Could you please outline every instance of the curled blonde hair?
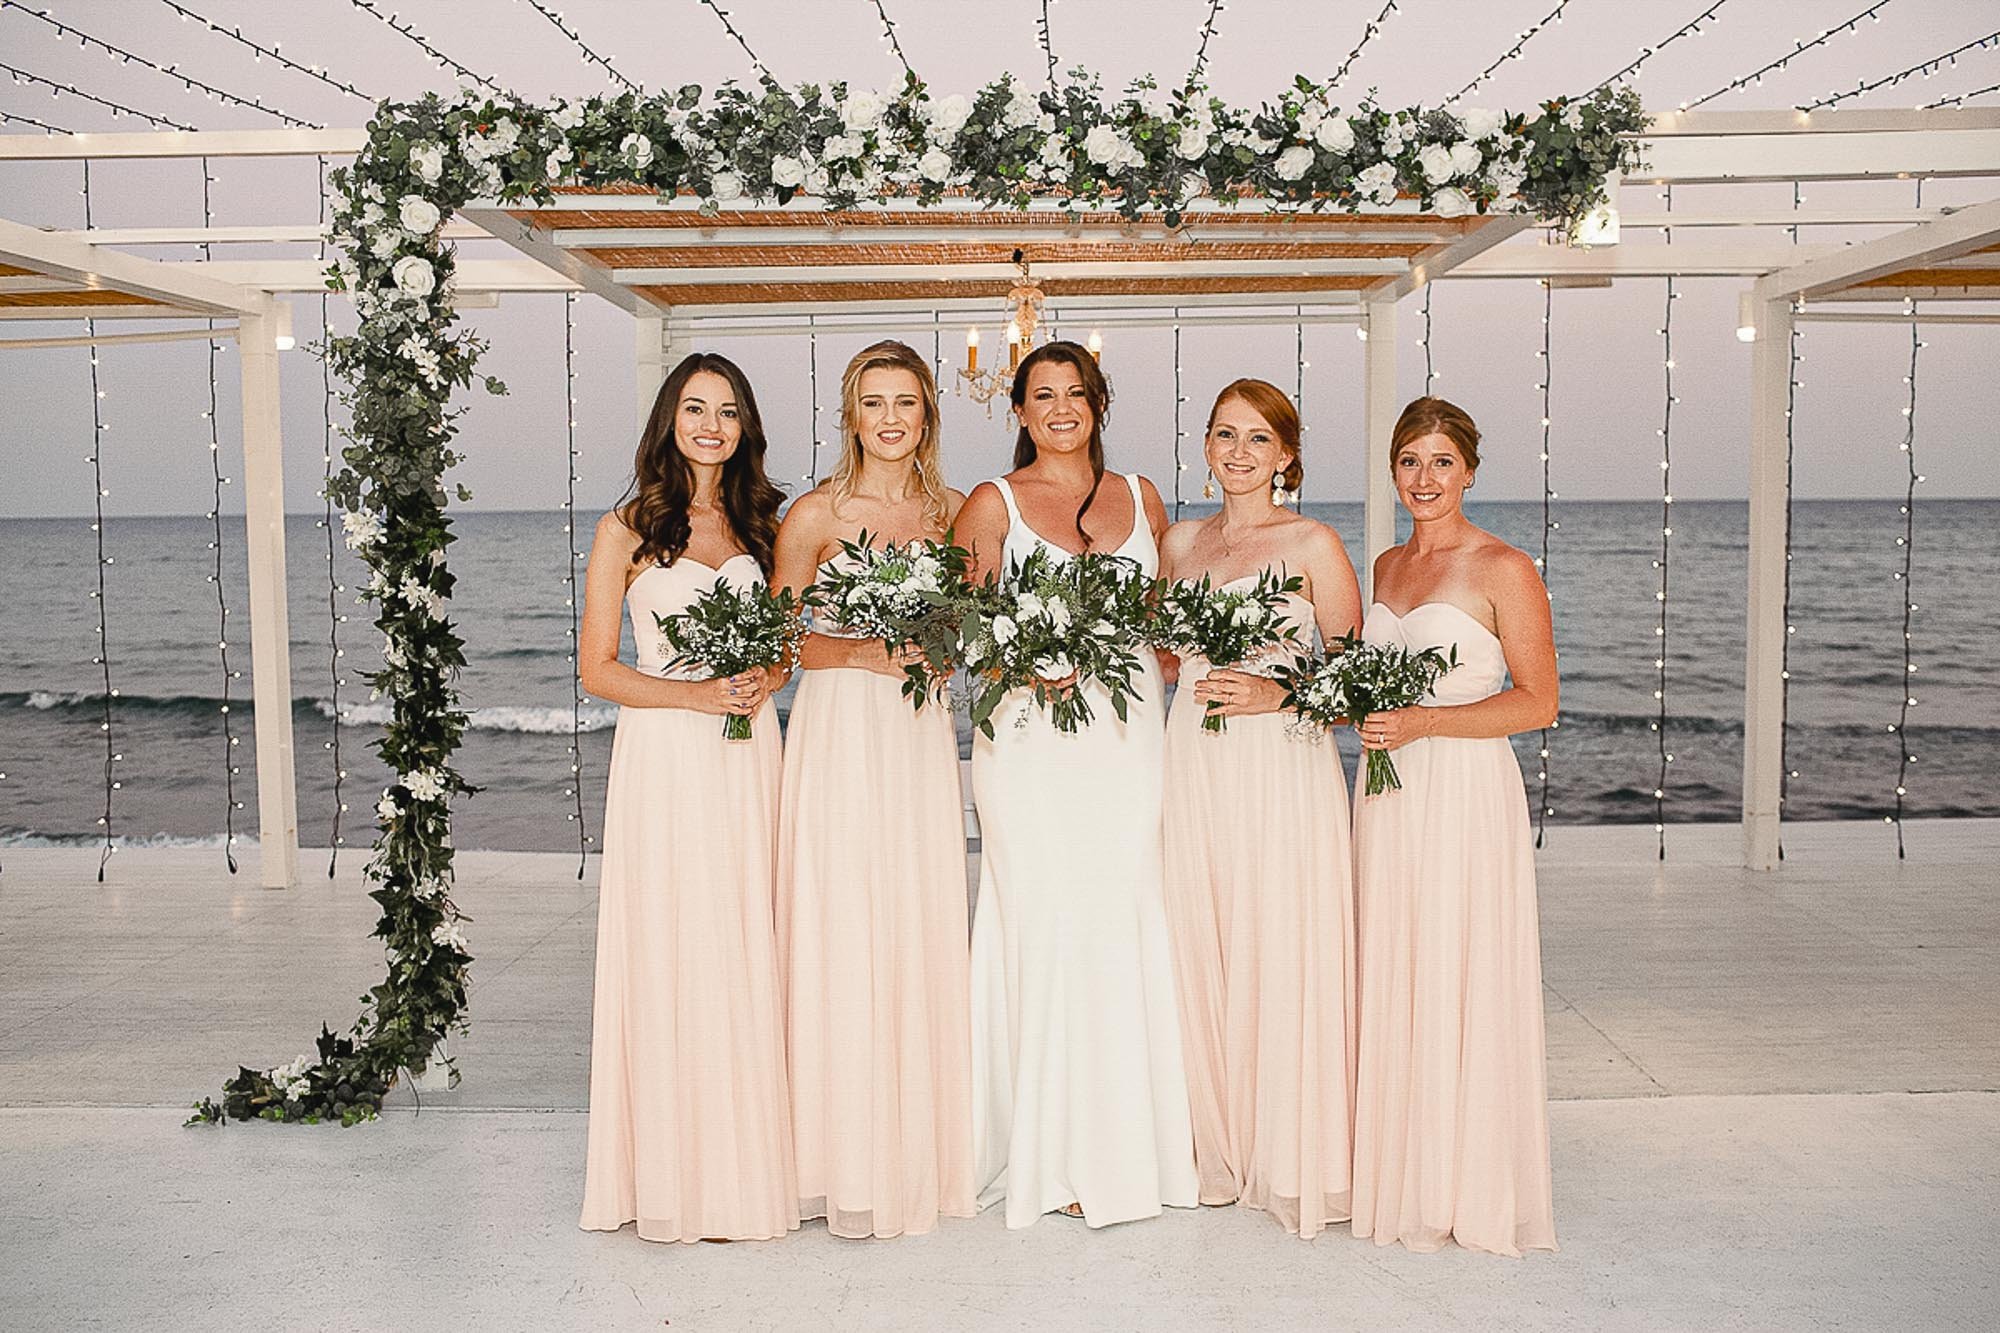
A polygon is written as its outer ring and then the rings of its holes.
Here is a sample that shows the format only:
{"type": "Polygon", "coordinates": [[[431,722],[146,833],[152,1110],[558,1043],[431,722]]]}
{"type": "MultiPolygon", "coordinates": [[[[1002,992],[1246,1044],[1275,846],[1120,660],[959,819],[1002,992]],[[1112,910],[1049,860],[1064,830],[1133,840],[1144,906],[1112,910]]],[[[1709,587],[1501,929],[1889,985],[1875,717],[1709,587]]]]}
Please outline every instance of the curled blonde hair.
{"type": "Polygon", "coordinates": [[[928,362],[910,346],[897,340],[883,340],[863,349],[849,363],[842,375],[840,423],[844,447],[827,483],[832,509],[838,515],[841,504],[853,496],[864,454],[858,433],[862,376],[871,369],[896,369],[911,372],[919,382],[924,404],[924,427],[911,461],[924,502],[924,515],[927,526],[941,533],[946,529],[950,517],[947,491],[940,460],[940,416],[937,386],[928,362]]]}

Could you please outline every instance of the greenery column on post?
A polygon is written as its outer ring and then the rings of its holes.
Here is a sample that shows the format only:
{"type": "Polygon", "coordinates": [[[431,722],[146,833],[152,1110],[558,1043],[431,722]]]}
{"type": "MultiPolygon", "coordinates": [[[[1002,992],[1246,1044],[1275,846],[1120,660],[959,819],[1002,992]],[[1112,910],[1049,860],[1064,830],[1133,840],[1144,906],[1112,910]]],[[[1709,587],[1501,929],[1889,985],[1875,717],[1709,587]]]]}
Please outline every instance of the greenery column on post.
{"type": "Polygon", "coordinates": [[[455,685],[464,647],[446,614],[454,583],[444,557],[452,538],[446,473],[458,460],[452,392],[471,387],[484,342],[456,325],[454,250],[441,239],[441,223],[473,200],[549,203],[559,186],[638,186],[665,198],[694,197],[706,211],[806,201],[832,211],[878,202],[930,207],[949,194],[997,209],[1024,209],[1038,199],[1177,225],[1194,201],[1303,211],[1378,212],[1404,201],[1433,216],[1525,211],[1569,232],[1603,199],[1606,173],[1635,166],[1644,118],[1636,95],[1621,87],[1544,102],[1534,113],[1334,106],[1331,87],[1302,77],[1259,108],[1232,108],[1197,85],[1164,94],[1148,78],[1107,99],[1095,78],[1078,69],[1058,90],[1026,89],[1006,75],[973,94],[935,97],[914,74],[893,94],[836,84],[701,88],[538,106],[477,92],[379,106],[355,162],[331,175],[339,195],[330,238],[339,253],[327,285],[352,293],[359,325],[351,337],[328,337],[321,351],[344,381],[353,425],[329,494],[343,508],[347,542],[366,563],[384,664],[369,679],[392,712],[376,750],[394,776],[377,803],[378,833],[367,869],[388,967],[346,1034],[323,1027],[314,1050],[274,1069],[241,1068],[216,1097],[198,1101],[190,1124],[250,1118],[350,1124],[373,1117],[402,1071],[425,1071],[448,1032],[463,1027],[470,952],[452,896],[451,798],[475,791],[450,764],[468,722],[455,685]]]}

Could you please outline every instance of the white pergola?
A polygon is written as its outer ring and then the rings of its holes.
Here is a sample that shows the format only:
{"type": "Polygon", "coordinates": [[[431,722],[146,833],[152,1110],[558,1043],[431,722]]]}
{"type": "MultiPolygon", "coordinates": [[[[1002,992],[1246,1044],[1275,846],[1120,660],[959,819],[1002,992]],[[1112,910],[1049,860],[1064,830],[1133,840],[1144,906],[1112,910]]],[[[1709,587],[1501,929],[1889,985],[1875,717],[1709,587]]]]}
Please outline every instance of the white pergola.
{"type": "MultiPolygon", "coordinates": [[[[1385,457],[1398,408],[1395,317],[1399,301],[1432,281],[1509,278],[1582,286],[1674,276],[1742,279],[1741,337],[1754,342],[1751,417],[1746,430],[1751,466],[1742,828],[1744,865],[1761,870],[1777,865],[1780,821],[1790,333],[1794,320],[1910,321],[1880,301],[2000,300],[2000,110],[1959,110],[1672,113],[1651,118],[1643,168],[1624,183],[1632,191],[1662,186],[1969,177],[1995,181],[1994,200],[1955,210],[1869,207],[1777,211],[1724,207],[1623,211],[1624,243],[1572,249],[1518,217],[1442,219],[1399,207],[1356,215],[1249,207],[1195,209],[1180,228],[1039,204],[1022,214],[949,199],[931,210],[897,205],[829,216],[805,199],[781,209],[748,205],[705,216],[690,201],[636,192],[565,191],[548,207],[482,202],[446,225],[447,240],[506,243],[512,257],[462,256],[456,304],[476,308],[516,293],[587,291],[632,313],[642,418],[670,364],[705,336],[795,336],[810,313],[821,331],[928,332],[949,316],[993,319],[1023,250],[1047,294],[1067,311],[1098,310],[1106,327],[1179,323],[1352,323],[1366,334],[1362,422],[1368,445],[1364,538],[1369,561],[1394,540],[1395,500],[1385,457]],[[1795,244],[1781,228],[1894,229],[1857,243],[1795,244]],[[1645,242],[1669,223],[1679,235],[1672,245],[1645,242]]],[[[142,256],[149,246],[317,245],[317,224],[43,231],[0,219],[0,320],[120,319],[137,331],[81,337],[0,338],[0,349],[234,336],[240,348],[262,882],[276,888],[297,880],[297,823],[288,648],[277,350],[290,339],[287,295],[324,290],[319,258],[163,262],[142,256]],[[147,330],[148,321],[235,320],[233,327],[147,330]]],[[[0,136],[0,160],[353,156],[366,141],[361,130],[0,136]]],[[[1923,319],[2000,324],[2000,315],[1979,309],[1923,319]]]]}

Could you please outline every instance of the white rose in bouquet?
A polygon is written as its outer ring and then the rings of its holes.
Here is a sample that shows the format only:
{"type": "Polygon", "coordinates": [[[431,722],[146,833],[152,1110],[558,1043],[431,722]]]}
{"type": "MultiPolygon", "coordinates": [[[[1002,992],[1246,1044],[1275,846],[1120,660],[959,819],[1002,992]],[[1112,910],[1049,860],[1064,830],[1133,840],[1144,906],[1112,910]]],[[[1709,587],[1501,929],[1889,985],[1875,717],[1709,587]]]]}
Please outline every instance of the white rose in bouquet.
{"type": "Polygon", "coordinates": [[[971,102],[963,95],[954,93],[938,101],[928,104],[928,120],[934,135],[945,138],[955,137],[963,128],[971,115],[971,102]]]}
{"type": "Polygon", "coordinates": [[[774,157],[771,168],[771,178],[774,185],[781,187],[798,187],[804,183],[806,176],[804,164],[796,158],[785,156],[774,157]]]}
{"type": "Polygon", "coordinates": [[[415,297],[427,297],[435,290],[436,282],[435,272],[428,260],[419,255],[410,255],[398,260],[392,268],[392,277],[398,289],[405,294],[415,297]]]}
{"type": "Polygon", "coordinates": [[[1472,177],[1477,175],[1483,164],[1483,154],[1475,144],[1467,141],[1461,141],[1452,145],[1449,151],[1452,176],[1458,177],[1472,177]]]}
{"type": "Polygon", "coordinates": [[[948,180],[952,170],[952,161],[950,155],[940,148],[933,146],[926,151],[918,161],[917,168],[920,175],[927,180],[938,183],[943,183],[948,180]]]}
{"type": "Polygon", "coordinates": [[[839,111],[844,124],[850,132],[858,132],[875,127],[881,120],[885,107],[885,102],[877,92],[863,89],[850,91],[846,99],[840,104],[839,111]]]}
{"type": "Polygon", "coordinates": [[[741,177],[732,172],[725,171],[717,174],[711,179],[710,196],[720,202],[729,202],[741,198],[744,193],[744,185],[741,177]]]}
{"type": "Polygon", "coordinates": [[[409,153],[410,166],[420,180],[427,184],[435,184],[441,179],[444,165],[444,151],[443,146],[432,141],[413,146],[409,153]]]}
{"type": "Polygon", "coordinates": [[[1434,183],[1442,183],[1450,178],[1453,173],[1452,159],[1449,149],[1443,145],[1429,144],[1418,151],[1418,164],[1426,178],[1434,183]]]}
{"type": "Polygon", "coordinates": [[[399,201],[398,216],[403,228],[418,236],[428,236],[438,228],[442,219],[440,210],[427,199],[416,195],[406,195],[399,201]]]}

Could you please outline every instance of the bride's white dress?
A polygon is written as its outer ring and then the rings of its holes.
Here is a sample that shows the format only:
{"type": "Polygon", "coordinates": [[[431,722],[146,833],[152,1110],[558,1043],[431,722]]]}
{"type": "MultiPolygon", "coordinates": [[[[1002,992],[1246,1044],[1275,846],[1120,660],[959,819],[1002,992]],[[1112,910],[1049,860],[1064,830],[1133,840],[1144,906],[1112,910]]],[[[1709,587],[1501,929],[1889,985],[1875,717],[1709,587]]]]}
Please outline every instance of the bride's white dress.
{"type": "MultiPolygon", "coordinates": [[[[1164,1205],[1194,1207],[1199,1199],[1163,888],[1161,840],[1164,683],[1148,649],[1126,721],[1121,724],[1101,687],[1085,687],[1095,720],[1075,733],[1061,734],[1023,691],[1005,701],[993,716],[995,738],[975,737],[971,772],[983,843],[971,956],[974,1134],[981,1207],[1006,1198],[1006,1225],[1016,1229],[1075,1201],[1092,1227],[1158,1215],[1164,1205]]],[[[1066,556],[1027,527],[1007,482],[996,480],[1010,517],[1004,559],[1016,563],[1038,547],[1066,556]]],[[[1135,515],[1133,532],[1115,552],[1153,574],[1159,561],[1135,479],[1130,477],[1135,515]]]]}

